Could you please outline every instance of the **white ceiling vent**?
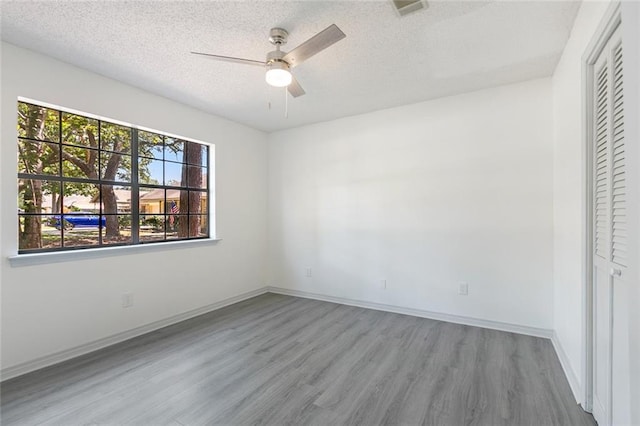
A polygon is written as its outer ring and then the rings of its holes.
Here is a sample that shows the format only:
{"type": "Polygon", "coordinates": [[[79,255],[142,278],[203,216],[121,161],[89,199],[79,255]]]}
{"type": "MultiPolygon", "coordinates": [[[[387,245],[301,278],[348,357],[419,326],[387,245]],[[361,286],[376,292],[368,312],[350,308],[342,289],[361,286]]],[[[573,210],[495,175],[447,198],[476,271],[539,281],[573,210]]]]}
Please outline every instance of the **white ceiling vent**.
{"type": "Polygon", "coordinates": [[[391,0],[394,8],[400,17],[404,16],[410,13],[417,11],[421,9],[427,9],[428,5],[426,0],[391,0]]]}

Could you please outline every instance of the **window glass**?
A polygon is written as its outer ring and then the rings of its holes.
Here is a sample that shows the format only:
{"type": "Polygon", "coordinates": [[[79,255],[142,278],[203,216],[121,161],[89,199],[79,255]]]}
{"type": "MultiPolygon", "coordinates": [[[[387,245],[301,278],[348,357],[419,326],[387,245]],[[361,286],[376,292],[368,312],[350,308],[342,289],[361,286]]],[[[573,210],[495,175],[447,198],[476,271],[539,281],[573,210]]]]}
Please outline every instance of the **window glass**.
{"type": "Polygon", "coordinates": [[[60,146],[54,143],[34,141],[26,139],[19,138],[18,143],[18,149],[20,160],[18,163],[18,171],[22,173],[46,175],[60,175],[60,164],[59,160],[60,152],[60,146]]]}
{"type": "Polygon", "coordinates": [[[164,159],[168,161],[172,161],[182,163],[184,154],[184,141],[172,138],[165,138],[164,159]]]}
{"type": "Polygon", "coordinates": [[[102,121],[104,122],[100,122],[100,148],[102,150],[127,154],[131,154],[131,134],[133,129],[123,126],[102,121]]]}
{"type": "Polygon", "coordinates": [[[163,160],[164,148],[163,136],[158,134],[142,131],[138,131],[138,155],[142,158],[151,158],[161,160],[163,160]]]}
{"type": "Polygon", "coordinates": [[[209,190],[207,185],[209,161],[209,146],[197,142],[165,136],[160,133],[145,131],[81,115],[24,102],[18,102],[18,195],[19,253],[91,248],[103,246],[124,245],[209,237],[209,190]]]}
{"type": "Polygon", "coordinates": [[[60,115],[59,111],[40,106],[22,102],[18,103],[18,137],[33,140],[39,140],[55,142],[59,142],[59,135],[60,131],[59,124],[60,115]]]}
{"type": "Polygon", "coordinates": [[[66,144],[98,149],[98,120],[64,112],[62,112],[62,142],[66,144]]]}

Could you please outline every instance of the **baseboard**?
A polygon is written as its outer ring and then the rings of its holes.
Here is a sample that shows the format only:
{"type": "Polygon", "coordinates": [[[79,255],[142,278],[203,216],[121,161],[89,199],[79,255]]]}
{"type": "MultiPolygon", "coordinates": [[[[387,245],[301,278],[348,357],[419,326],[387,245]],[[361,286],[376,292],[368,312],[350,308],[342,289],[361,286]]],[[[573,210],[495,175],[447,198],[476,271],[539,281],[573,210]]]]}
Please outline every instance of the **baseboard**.
{"type": "Polygon", "coordinates": [[[269,288],[264,287],[251,291],[205,306],[139,327],[79,346],[49,355],[1,370],[0,375],[3,381],[86,354],[106,347],[156,330],[218,309],[254,297],[267,293],[269,288]]]}
{"type": "Polygon", "coordinates": [[[582,397],[584,393],[577,377],[574,371],[555,331],[554,330],[551,340],[553,346],[559,359],[561,365],[569,384],[574,397],[576,400],[577,404],[583,405],[582,397]]]}
{"type": "Polygon", "coordinates": [[[551,338],[553,334],[553,330],[500,322],[442,313],[377,303],[345,298],[325,295],[297,290],[269,286],[268,291],[272,293],[325,301],[394,313],[409,315],[448,322],[491,329],[544,338],[551,338]]]}

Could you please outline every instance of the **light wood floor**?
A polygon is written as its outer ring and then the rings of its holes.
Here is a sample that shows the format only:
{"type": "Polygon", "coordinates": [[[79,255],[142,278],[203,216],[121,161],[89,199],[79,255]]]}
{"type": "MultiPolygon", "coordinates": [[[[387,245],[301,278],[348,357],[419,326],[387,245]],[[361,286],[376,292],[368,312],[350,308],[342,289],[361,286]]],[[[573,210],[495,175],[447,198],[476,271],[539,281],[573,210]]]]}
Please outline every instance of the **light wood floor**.
{"type": "Polygon", "coordinates": [[[594,425],[593,419],[576,405],[549,340],[287,296],[266,294],[52,367],[4,382],[1,388],[2,425],[38,425],[124,424],[145,425],[339,425],[343,424],[376,425],[594,425]]]}

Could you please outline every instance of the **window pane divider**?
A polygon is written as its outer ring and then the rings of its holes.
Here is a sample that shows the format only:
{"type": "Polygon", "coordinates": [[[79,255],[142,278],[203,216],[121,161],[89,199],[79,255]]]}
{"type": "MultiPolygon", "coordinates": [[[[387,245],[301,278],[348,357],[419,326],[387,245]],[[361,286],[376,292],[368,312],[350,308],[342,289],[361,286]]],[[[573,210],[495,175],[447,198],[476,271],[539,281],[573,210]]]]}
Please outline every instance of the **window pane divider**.
{"type": "Polygon", "coordinates": [[[139,236],[139,229],[140,225],[139,216],[139,166],[138,162],[139,158],[138,153],[138,142],[139,142],[137,129],[131,129],[131,151],[132,155],[131,166],[131,181],[132,183],[130,193],[131,230],[132,244],[136,245],[140,243],[139,236]]]}

